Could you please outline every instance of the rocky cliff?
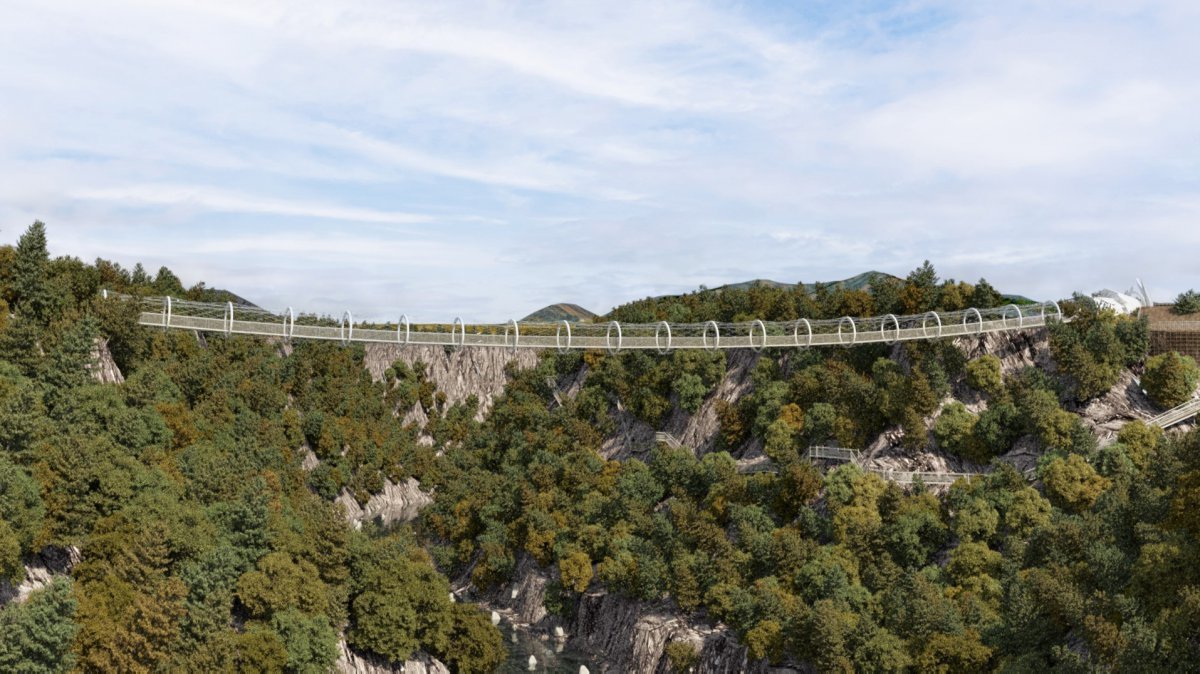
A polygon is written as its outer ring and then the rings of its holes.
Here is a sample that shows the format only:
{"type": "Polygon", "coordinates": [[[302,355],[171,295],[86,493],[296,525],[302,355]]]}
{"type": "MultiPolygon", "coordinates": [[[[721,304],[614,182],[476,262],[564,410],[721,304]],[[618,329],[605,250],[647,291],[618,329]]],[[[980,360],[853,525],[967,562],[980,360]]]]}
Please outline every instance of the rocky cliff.
{"type": "MultiPolygon", "coordinates": [[[[727,371],[702,403],[700,409],[693,415],[676,406],[662,429],[674,436],[685,446],[693,449],[698,457],[716,449],[719,426],[717,407],[719,400],[735,404],[752,391],[751,374],[761,354],[747,349],[738,349],[727,352],[727,371]]],[[[626,411],[619,400],[613,415],[617,431],[606,439],[599,452],[606,458],[623,459],[653,447],[655,442],[655,429],[626,411]]],[[[752,440],[747,447],[740,448],[737,453],[741,454],[753,452],[758,441],[752,440]]]]}
{"type": "Polygon", "coordinates": [[[683,615],[669,603],[645,603],[602,592],[583,594],[568,630],[568,646],[593,653],[604,660],[604,672],[635,672],[642,674],[671,671],[666,652],[669,643],[682,642],[691,644],[699,657],[695,672],[718,674],[768,672],[765,662],[751,662],[744,647],[721,625],[709,626],[683,615]]]}
{"type": "Polygon", "coordinates": [[[365,351],[365,365],[374,380],[381,381],[385,370],[398,360],[411,366],[423,362],[427,378],[444,394],[451,405],[464,401],[473,394],[480,400],[477,419],[482,420],[498,395],[502,393],[508,381],[506,367],[511,361],[520,369],[532,367],[538,362],[537,352],[529,349],[518,350],[515,354],[503,349],[479,348],[450,349],[440,346],[409,346],[386,344],[368,344],[365,351]]]}
{"type": "Polygon", "coordinates": [[[80,549],[74,547],[60,548],[48,547],[37,554],[29,556],[24,560],[25,572],[24,580],[15,586],[6,580],[0,580],[0,606],[13,602],[24,602],[31,593],[50,584],[55,577],[69,575],[72,569],[81,559],[80,549]]]}
{"type": "Polygon", "coordinates": [[[772,671],[763,663],[749,662],[746,647],[739,644],[723,625],[710,625],[700,616],[688,615],[668,601],[642,602],[602,591],[588,592],[581,596],[571,618],[565,621],[547,612],[544,603],[548,584],[556,578],[556,569],[542,569],[531,557],[523,556],[518,562],[513,582],[490,594],[481,605],[495,610],[516,628],[540,635],[547,640],[564,642],[568,650],[585,653],[604,664],[594,671],[650,674],[671,672],[666,650],[673,641],[690,643],[700,657],[695,672],[718,674],[772,671]]]}
{"type": "Polygon", "coordinates": [[[91,362],[88,366],[89,371],[94,378],[102,383],[124,383],[124,377],[114,360],[108,348],[108,340],[97,337],[94,342],[91,362]]]}
{"type": "Polygon", "coordinates": [[[341,639],[338,644],[339,656],[335,664],[336,671],[346,674],[451,674],[449,669],[444,663],[420,651],[401,664],[392,664],[380,658],[358,653],[350,649],[345,640],[341,639]]]}
{"type": "Polygon", "coordinates": [[[409,478],[398,485],[385,478],[383,489],[369,499],[365,506],[360,506],[356,499],[347,491],[343,489],[334,502],[341,504],[345,510],[347,518],[355,528],[360,528],[363,522],[377,519],[385,526],[397,522],[407,522],[416,518],[424,507],[433,501],[432,497],[420,489],[419,481],[409,478]]]}

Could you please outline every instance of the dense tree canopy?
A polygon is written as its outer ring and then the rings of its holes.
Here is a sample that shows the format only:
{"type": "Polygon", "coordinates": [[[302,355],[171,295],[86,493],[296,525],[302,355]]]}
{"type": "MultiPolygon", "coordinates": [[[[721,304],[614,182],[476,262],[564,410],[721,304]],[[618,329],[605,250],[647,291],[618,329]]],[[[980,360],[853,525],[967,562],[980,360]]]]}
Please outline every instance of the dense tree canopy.
{"type": "MultiPolygon", "coordinates": [[[[550,578],[545,606],[568,619],[586,592],[601,590],[656,602],[729,626],[756,659],[808,664],[822,671],[1184,671],[1196,662],[1200,600],[1200,434],[1167,434],[1134,422],[1102,449],[1073,408],[1106,391],[1146,352],[1146,324],[1097,310],[1081,299],[1066,305],[1074,320],[1048,329],[1056,368],[1014,367],[988,355],[969,360],[953,341],[765,354],[732,364],[723,353],[545,353],[532,368],[516,371],[488,414],[478,417],[475,398],[451,405],[420,364],[395,363],[375,382],[364,368],[364,348],[299,342],[288,355],[266,340],[208,338],[139,328],[126,303],[100,301],[97,290],[214,298],[202,283],[187,289],[173,273],[47,257],[44,228],[35,225],[16,248],[0,248],[0,299],[8,305],[0,341],[0,573],[17,579],[23,558],[47,546],[78,546],[83,558],[65,578],[0,613],[0,670],[327,671],[342,633],[353,648],[397,662],[422,649],[462,672],[490,672],[505,658],[503,639],[476,605],[451,601],[449,578],[464,579],[482,594],[511,581],[517,568],[537,564],[550,578]],[[991,471],[935,494],[919,486],[906,490],[849,464],[826,472],[801,457],[807,445],[832,442],[861,449],[885,432],[892,432],[909,451],[941,451],[991,471]],[[627,446],[628,459],[607,458],[600,451],[618,427],[707,414],[719,422],[715,451],[627,446]],[[364,503],[385,485],[414,476],[435,499],[414,525],[348,527],[336,496],[364,503]],[[95,337],[104,338],[127,378],[123,385],[100,385],[86,375],[95,337]],[[1034,482],[997,459],[1019,445],[1040,455],[1034,482]],[[742,474],[734,457],[761,447],[775,470],[742,474]],[[547,381],[585,372],[577,394],[555,404],[547,381]],[[742,397],[717,400],[715,393],[733,372],[742,397]],[[419,409],[423,427],[400,421],[419,409]]],[[[747,287],[641,301],[613,310],[618,320],[764,320],[952,309],[1001,302],[991,285],[943,281],[928,262],[903,279],[876,278],[866,289],[747,287]]],[[[689,668],[698,655],[689,643],[667,646],[671,666],[689,668]]]]}

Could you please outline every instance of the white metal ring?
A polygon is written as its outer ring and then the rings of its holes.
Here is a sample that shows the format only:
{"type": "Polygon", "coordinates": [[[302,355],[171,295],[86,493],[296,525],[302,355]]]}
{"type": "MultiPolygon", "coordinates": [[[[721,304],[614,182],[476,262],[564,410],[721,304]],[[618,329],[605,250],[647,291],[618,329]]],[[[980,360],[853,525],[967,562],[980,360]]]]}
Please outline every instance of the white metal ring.
{"type": "Polygon", "coordinates": [[[975,334],[981,334],[983,330],[983,320],[981,314],[977,308],[968,308],[964,314],[963,321],[964,334],[970,334],[967,327],[968,323],[968,319],[972,312],[974,313],[978,320],[978,328],[975,334]]]}
{"type": "Polygon", "coordinates": [[[621,327],[618,321],[611,321],[606,332],[606,347],[609,353],[619,353],[622,347],[622,336],[621,327]],[[617,331],[617,345],[615,350],[613,349],[611,339],[612,330],[615,327],[617,331]]]}
{"type": "Polygon", "coordinates": [[[294,333],[295,317],[293,309],[290,305],[287,309],[284,319],[284,337],[285,341],[290,341],[294,333]]]}
{"type": "Polygon", "coordinates": [[[710,320],[705,325],[702,335],[702,342],[705,349],[715,349],[719,348],[720,340],[720,331],[719,326],[716,321],[710,320]],[[708,333],[710,325],[714,334],[714,340],[711,346],[708,341],[708,333]]]}
{"type": "Polygon", "coordinates": [[[666,321],[661,321],[656,325],[655,336],[655,346],[659,354],[664,355],[670,352],[672,344],[672,336],[670,326],[666,321]],[[666,331],[667,343],[665,349],[661,347],[660,340],[660,333],[664,327],[666,331]]]}
{"type": "Polygon", "coordinates": [[[458,347],[465,347],[465,325],[461,317],[456,317],[452,325],[451,338],[451,344],[454,345],[454,338],[456,327],[460,330],[460,337],[458,347]]]}
{"type": "Polygon", "coordinates": [[[883,317],[881,325],[881,336],[886,344],[893,344],[900,340],[900,325],[898,319],[894,314],[888,314],[883,317]],[[894,338],[892,340],[888,340],[886,335],[887,327],[887,323],[889,319],[892,321],[895,326],[894,338]]]}
{"type": "MultiPolygon", "coordinates": [[[[1052,301],[1048,304],[1052,305],[1055,310],[1056,318],[1061,321],[1062,319],[1062,313],[1061,308],[1057,301],[1052,301]]],[[[1043,319],[1045,316],[1045,304],[1043,304],[1043,319]]]]}
{"type": "Polygon", "coordinates": [[[840,319],[839,320],[837,333],[839,345],[845,345],[843,334],[843,324],[848,320],[852,329],[852,337],[849,345],[854,345],[857,340],[857,327],[853,318],[845,316],[840,319]]]}
{"type": "Polygon", "coordinates": [[[762,320],[757,319],[751,323],[748,338],[749,344],[749,348],[756,352],[760,352],[767,346],[767,334],[766,327],[762,320]],[[754,329],[756,325],[762,330],[762,341],[760,345],[756,347],[754,343],[754,329]]]}
{"type": "Polygon", "coordinates": [[[102,298],[106,300],[108,299],[108,291],[105,287],[105,289],[102,289],[102,298]]]}
{"type": "Polygon", "coordinates": [[[172,311],[172,300],[170,296],[165,296],[165,308],[163,320],[163,329],[170,327],[172,311]]]}
{"type": "Polygon", "coordinates": [[[561,353],[566,353],[571,347],[571,330],[570,323],[563,319],[556,331],[556,349],[561,353]],[[566,344],[564,347],[561,342],[561,334],[564,327],[566,328],[566,344]]]}
{"type": "Polygon", "coordinates": [[[514,353],[516,352],[519,342],[519,326],[515,320],[510,319],[506,325],[505,330],[505,346],[509,348],[514,353]],[[514,337],[512,345],[509,346],[508,341],[509,327],[511,326],[514,337]]]}
{"type": "Polygon", "coordinates": [[[234,309],[232,301],[227,301],[226,311],[228,316],[228,322],[225,326],[225,335],[227,336],[232,333],[234,317],[234,309]]]}
{"type": "Polygon", "coordinates": [[[408,344],[413,338],[413,326],[408,324],[408,314],[403,312],[400,316],[400,323],[396,323],[396,341],[400,343],[400,330],[402,326],[404,330],[404,340],[401,344],[408,344]]]}
{"type": "Polygon", "coordinates": [[[1023,327],[1023,315],[1020,307],[1014,304],[1009,304],[1004,308],[1004,312],[1002,315],[1002,323],[1005,329],[1008,329],[1008,317],[1009,309],[1015,310],[1017,315],[1018,327],[1023,327]]]}
{"type": "Polygon", "coordinates": [[[928,339],[930,337],[927,324],[928,318],[932,316],[936,320],[937,328],[936,337],[941,338],[943,328],[940,316],[936,311],[929,311],[922,317],[922,332],[924,337],[928,339]]]}
{"type": "Polygon", "coordinates": [[[807,318],[801,318],[796,321],[793,335],[793,339],[795,346],[801,346],[799,340],[798,334],[800,325],[804,324],[807,331],[807,339],[805,347],[811,347],[813,338],[813,332],[811,324],[807,318]]]}
{"type": "Polygon", "coordinates": [[[344,314],[340,323],[339,324],[339,328],[342,346],[347,345],[353,338],[353,321],[351,312],[348,309],[344,314]]]}

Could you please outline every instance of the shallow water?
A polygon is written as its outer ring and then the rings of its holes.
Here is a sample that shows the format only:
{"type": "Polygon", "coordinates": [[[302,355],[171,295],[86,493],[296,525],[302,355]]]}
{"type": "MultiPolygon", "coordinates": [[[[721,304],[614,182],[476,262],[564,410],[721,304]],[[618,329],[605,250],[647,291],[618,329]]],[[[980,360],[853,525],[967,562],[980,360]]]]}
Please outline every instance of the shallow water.
{"type": "Polygon", "coordinates": [[[519,630],[515,630],[506,620],[500,626],[509,649],[509,660],[496,671],[506,674],[516,674],[520,672],[528,672],[528,657],[533,654],[537,659],[536,672],[547,672],[555,674],[578,674],[580,665],[586,665],[592,673],[596,673],[602,671],[596,661],[581,653],[563,648],[553,638],[543,641],[538,636],[519,630]]]}

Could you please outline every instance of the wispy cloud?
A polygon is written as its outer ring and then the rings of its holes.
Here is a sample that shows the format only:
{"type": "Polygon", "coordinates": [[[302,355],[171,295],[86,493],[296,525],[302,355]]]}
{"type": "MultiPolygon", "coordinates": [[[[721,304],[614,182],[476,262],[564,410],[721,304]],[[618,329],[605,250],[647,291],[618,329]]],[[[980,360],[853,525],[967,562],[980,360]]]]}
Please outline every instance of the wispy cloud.
{"type": "Polygon", "coordinates": [[[939,0],[868,3],[721,3],[693,0],[639,3],[330,2],[301,7],[285,2],[10,0],[0,16],[0,238],[11,241],[34,217],[48,221],[54,251],[172,266],[189,282],[205,280],[273,305],[312,303],[317,311],[452,313],[500,320],[554,301],[576,301],[598,311],[634,297],[757,277],[808,281],[843,277],[870,268],[902,274],[928,257],[946,277],[987,278],[1006,290],[1042,297],[1127,283],[1140,274],[1160,296],[1194,285],[1200,89],[1190,65],[1200,60],[1200,9],[1188,2],[962,4],[939,0]]]}
{"type": "Polygon", "coordinates": [[[128,206],[178,206],[202,211],[229,214],[268,214],[353,222],[403,224],[428,222],[432,219],[427,215],[338,206],[320,203],[267,198],[241,194],[204,186],[158,184],[154,185],[137,185],[109,188],[84,189],[68,194],[70,198],[88,201],[101,201],[128,206]]]}

